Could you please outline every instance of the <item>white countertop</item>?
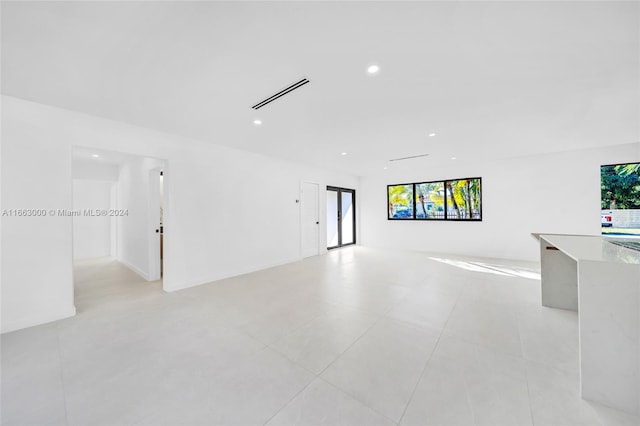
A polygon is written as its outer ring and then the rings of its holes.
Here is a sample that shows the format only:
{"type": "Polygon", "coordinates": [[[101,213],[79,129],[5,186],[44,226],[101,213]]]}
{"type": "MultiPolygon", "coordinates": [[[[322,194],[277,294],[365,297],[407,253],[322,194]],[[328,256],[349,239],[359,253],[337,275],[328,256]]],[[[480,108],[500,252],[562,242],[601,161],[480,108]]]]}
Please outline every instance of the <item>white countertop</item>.
{"type": "MultiPolygon", "coordinates": [[[[636,264],[640,265],[640,251],[637,251],[612,244],[609,239],[597,236],[587,236],[547,234],[542,234],[538,236],[556,247],[570,257],[577,261],[584,260],[632,264],[636,264]]],[[[611,239],[612,240],[624,240],[624,238],[611,239]]]]}

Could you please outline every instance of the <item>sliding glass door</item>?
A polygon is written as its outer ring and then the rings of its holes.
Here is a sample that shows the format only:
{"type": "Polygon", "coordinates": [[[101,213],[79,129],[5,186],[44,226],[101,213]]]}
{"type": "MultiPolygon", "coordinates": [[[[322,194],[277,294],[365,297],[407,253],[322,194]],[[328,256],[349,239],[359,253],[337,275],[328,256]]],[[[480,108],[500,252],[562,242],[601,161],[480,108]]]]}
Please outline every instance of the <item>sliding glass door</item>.
{"type": "Polygon", "coordinates": [[[356,243],[355,202],[355,190],[327,186],[327,243],[328,249],[330,249],[352,244],[356,243]]]}

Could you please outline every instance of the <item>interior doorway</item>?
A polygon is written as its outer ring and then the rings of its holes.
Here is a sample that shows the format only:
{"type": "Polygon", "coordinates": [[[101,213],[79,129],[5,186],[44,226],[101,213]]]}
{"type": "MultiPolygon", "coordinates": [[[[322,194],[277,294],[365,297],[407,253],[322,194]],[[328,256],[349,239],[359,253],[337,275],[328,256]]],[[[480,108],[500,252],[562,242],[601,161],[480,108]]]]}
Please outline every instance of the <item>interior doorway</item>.
{"type": "Polygon", "coordinates": [[[163,206],[164,202],[164,171],[162,166],[153,168],[149,171],[148,188],[148,221],[149,225],[148,232],[149,244],[148,242],[149,268],[149,274],[147,278],[150,281],[160,280],[163,276],[163,247],[164,243],[163,239],[164,229],[163,222],[164,210],[163,206]]]}
{"type": "Polygon", "coordinates": [[[164,231],[164,172],[165,171],[161,170],[159,179],[160,183],[160,220],[159,224],[160,244],[160,275],[162,279],[164,270],[164,237],[163,239],[164,231]]]}
{"type": "Polygon", "coordinates": [[[327,186],[327,248],[332,249],[356,243],[356,216],[355,212],[356,206],[355,190],[337,187],[327,186]]]}
{"type": "Polygon", "coordinates": [[[166,248],[163,240],[164,224],[170,222],[165,208],[168,204],[167,160],[120,152],[73,146],[72,154],[73,213],[73,250],[74,302],[77,312],[107,308],[122,301],[148,297],[149,292],[162,291],[166,248]]]}

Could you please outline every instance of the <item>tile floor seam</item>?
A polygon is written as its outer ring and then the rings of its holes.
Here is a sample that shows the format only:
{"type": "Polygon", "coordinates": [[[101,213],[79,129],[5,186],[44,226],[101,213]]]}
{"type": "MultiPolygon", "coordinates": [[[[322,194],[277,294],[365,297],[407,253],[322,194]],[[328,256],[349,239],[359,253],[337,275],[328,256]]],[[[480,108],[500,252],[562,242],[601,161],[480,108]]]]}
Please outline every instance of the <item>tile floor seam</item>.
{"type": "MultiPolygon", "coordinates": [[[[345,350],[336,355],[335,359],[328,364],[325,368],[318,373],[310,370],[306,367],[299,363],[295,360],[291,358],[286,354],[276,347],[272,346],[272,345],[289,336],[302,330],[302,328],[292,331],[285,336],[269,344],[264,345],[275,351],[291,361],[300,367],[319,378],[320,378],[321,374],[343,355],[344,353],[348,351],[350,347],[373,327],[379,320],[384,319],[384,316],[381,316],[374,321],[371,326],[367,327],[360,335],[356,337],[353,343],[348,346],[345,350]]],[[[365,313],[363,314],[372,315],[369,313],[365,313]]]]}
{"type": "Polygon", "coordinates": [[[322,376],[324,373],[359,341],[361,340],[363,336],[369,332],[374,326],[384,319],[384,315],[375,320],[371,326],[369,327],[356,339],[340,354],[328,365],[321,371],[317,375],[317,377],[325,382],[349,396],[355,400],[359,402],[371,410],[398,425],[400,423],[390,419],[386,416],[355,395],[348,391],[332,383],[323,377],[322,376]]]}
{"type": "Polygon", "coordinates": [[[580,372],[576,371],[573,372],[558,368],[550,364],[543,362],[535,360],[531,360],[523,358],[524,361],[530,363],[534,364],[538,366],[547,368],[552,370],[557,373],[564,374],[578,375],[579,377],[579,373],[580,372]]]}
{"type": "Polygon", "coordinates": [[[439,334],[435,344],[432,349],[423,366],[409,398],[406,403],[401,416],[397,423],[401,425],[407,410],[411,403],[414,397],[418,387],[428,367],[430,361],[437,348],[443,333],[444,328],[439,334]]]}
{"type": "Polygon", "coordinates": [[[525,355],[524,350],[522,352],[522,359],[526,361],[531,362],[551,368],[555,370],[556,371],[570,374],[574,374],[578,372],[575,370],[563,367],[559,367],[550,362],[534,359],[525,355]]]}
{"type": "MultiPolygon", "coordinates": [[[[298,396],[302,393],[314,382],[317,377],[315,377],[308,382],[301,390],[294,395],[279,409],[263,423],[263,426],[267,424],[294,401],[298,396]]],[[[304,370],[307,371],[309,370],[304,370]]]]}
{"type": "Polygon", "coordinates": [[[476,425],[478,424],[476,416],[476,410],[474,410],[474,408],[470,398],[470,395],[467,378],[463,376],[463,381],[465,388],[465,400],[469,409],[471,413],[471,416],[473,420],[473,424],[476,425]]]}
{"type": "Polygon", "coordinates": [[[530,387],[529,382],[529,375],[525,365],[525,381],[527,388],[527,398],[529,402],[529,414],[531,422],[531,425],[535,426],[532,404],[530,387]]]}
{"type": "MultiPolygon", "coordinates": [[[[245,337],[252,339],[260,344],[264,347],[269,347],[269,345],[259,340],[248,332],[242,329],[242,325],[243,326],[251,322],[251,321],[239,324],[235,324],[223,316],[221,317],[215,317],[221,322],[221,326],[240,334],[245,337]]],[[[223,305],[226,307],[232,305],[223,305]]]]}
{"type": "Polygon", "coordinates": [[[58,327],[56,324],[55,328],[59,361],[59,370],[62,389],[62,393],[64,405],[65,421],[65,425],[69,426],[68,410],[67,401],[67,393],[65,384],[64,373],[63,359],[61,347],[60,336],[58,327]]]}
{"type": "Polygon", "coordinates": [[[437,348],[441,338],[452,314],[457,306],[460,299],[460,294],[456,299],[456,301],[449,314],[438,336],[438,338],[428,358],[425,363],[416,383],[413,389],[410,397],[404,408],[403,412],[397,424],[402,424],[403,419],[406,414],[407,410],[411,403],[415,395],[415,393],[426,371],[430,361],[437,348]]]}
{"type": "Polygon", "coordinates": [[[328,369],[336,362],[347,352],[366,334],[379,322],[384,318],[382,316],[374,321],[372,325],[369,327],[357,338],[342,352],[329,364],[322,370],[316,375],[319,377],[326,372],[327,368],[328,369]]]}
{"type": "MultiPolygon", "coordinates": [[[[521,355],[514,355],[510,353],[500,351],[496,348],[490,345],[486,345],[469,339],[465,336],[458,333],[449,331],[448,334],[450,334],[458,339],[470,344],[474,345],[489,351],[498,353],[504,356],[508,356],[510,357],[526,359],[522,353],[522,350],[520,351],[521,355]]],[[[519,330],[518,331],[518,342],[520,343],[519,347],[521,347],[521,340],[519,330]]],[[[456,300],[456,304],[451,311],[452,314],[458,302],[456,300]]],[[[445,332],[446,326],[448,319],[443,328],[443,332],[445,332]]]]}
{"type": "Polygon", "coordinates": [[[285,354],[278,349],[270,345],[265,345],[265,348],[268,348],[287,359],[289,361],[295,364],[295,365],[316,377],[318,377],[318,375],[314,372],[310,370],[306,367],[299,363],[295,360],[291,359],[287,354],[285,354]]]}
{"type": "Polygon", "coordinates": [[[431,332],[434,334],[438,334],[442,333],[443,329],[439,329],[428,325],[421,324],[407,320],[388,316],[386,314],[382,317],[388,320],[397,322],[409,327],[419,328],[424,331],[431,332]]]}
{"type": "MultiPolygon", "coordinates": [[[[290,330],[282,336],[276,339],[272,343],[267,343],[263,342],[256,337],[247,332],[246,331],[245,335],[259,342],[272,349],[276,349],[271,346],[272,344],[292,334],[300,331],[306,326],[324,315],[325,314],[321,313],[307,320],[306,320],[290,330]]],[[[244,326],[250,323],[245,323],[244,326]]],[[[280,353],[280,351],[277,352],[280,353]]]]}
{"type": "Polygon", "coordinates": [[[318,376],[318,378],[330,386],[334,388],[360,403],[375,413],[381,416],[396,425],[399,425],[400,423],[390,418],[386,415],[380,412],[366,403],[356,396],[346,391],[322,377],[318,376]]]}
{"type": "MultiPolygon", "coordinates": [[[[531,421],[532,426],[535,426],[533,410],[531,396],[529,381],[529,375],[527,367],[526,369],[526,364],[527,358],[525,358],[525,353],[523,343],[520,337],[520,343],[524,369],[525,375],[525,381],[527,388],[527,397],[529,404],[529,413],[531,421]]],[[[516,319],[519,332],[520,330],[520,317],[516,312],[516,319]]]]}

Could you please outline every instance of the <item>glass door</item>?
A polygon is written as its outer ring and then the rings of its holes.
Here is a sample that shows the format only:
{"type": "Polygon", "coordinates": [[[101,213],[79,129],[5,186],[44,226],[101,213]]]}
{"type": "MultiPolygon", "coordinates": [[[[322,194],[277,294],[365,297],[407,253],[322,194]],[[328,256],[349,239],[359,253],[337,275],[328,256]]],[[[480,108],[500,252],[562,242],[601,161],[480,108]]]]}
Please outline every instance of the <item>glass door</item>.
{"type": "Polygon", "coordinates": [[[355,210],[355,190],[328,186],[327,189],[327,248],[331,249],[356,243],[355,210]]]}

